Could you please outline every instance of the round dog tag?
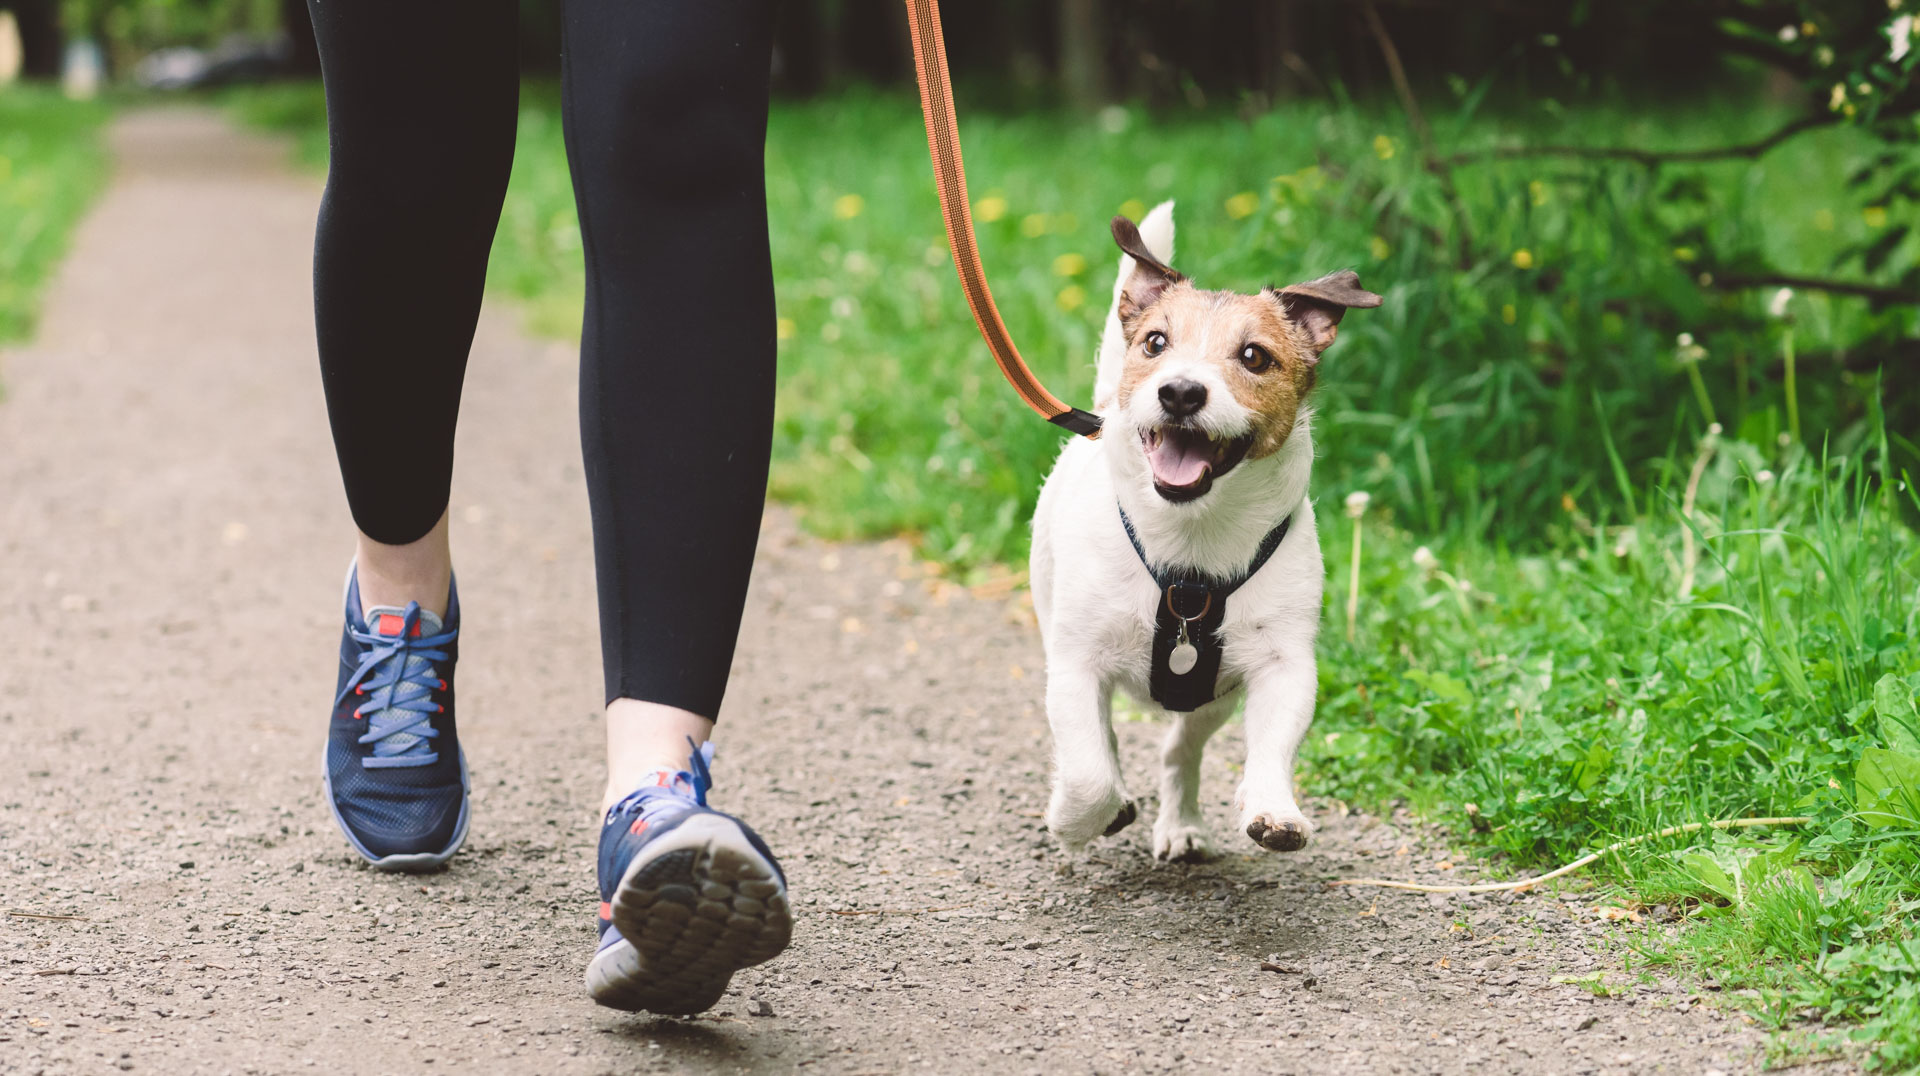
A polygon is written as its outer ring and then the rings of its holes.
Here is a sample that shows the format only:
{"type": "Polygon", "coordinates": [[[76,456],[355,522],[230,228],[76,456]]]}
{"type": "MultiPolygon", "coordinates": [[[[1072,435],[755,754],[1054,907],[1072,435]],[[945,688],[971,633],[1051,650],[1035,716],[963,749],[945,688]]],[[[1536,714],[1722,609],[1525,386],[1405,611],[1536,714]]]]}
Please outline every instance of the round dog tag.
{"type": "Polygon", "coordinates": [[[1184,675],[1190,672],[1197,664],[1198,654],[1197,648],[1190,643],[1181,643],[1173,648],[1169,656],[1169,669],[1176,675],[1184,675]]]}

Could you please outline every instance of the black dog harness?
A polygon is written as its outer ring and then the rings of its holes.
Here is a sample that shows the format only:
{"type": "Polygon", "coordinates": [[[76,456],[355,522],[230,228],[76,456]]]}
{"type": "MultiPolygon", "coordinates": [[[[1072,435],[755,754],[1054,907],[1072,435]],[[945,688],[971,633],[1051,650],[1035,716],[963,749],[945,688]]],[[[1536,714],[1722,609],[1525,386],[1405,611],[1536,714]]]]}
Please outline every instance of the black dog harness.
{"type": "Polygon", "coordinates": [[[1270,559],[1287,535],[1292,515],[1283,518],[1262,540],[1250,564],[1237,577],[1222,582],[1202,573],[1181,569],[1156,570],[1150,561],[1123,507],[1119,514],[1131,545],[1163,594],[1158,604],[1150,676],[1151,698],[1170,711],[1191,712],[1216,699],[1216,682],[1222,659],[1222,648],[1217,634],[1224,621],[1226,599],[1242,586],[1270,559]]]}

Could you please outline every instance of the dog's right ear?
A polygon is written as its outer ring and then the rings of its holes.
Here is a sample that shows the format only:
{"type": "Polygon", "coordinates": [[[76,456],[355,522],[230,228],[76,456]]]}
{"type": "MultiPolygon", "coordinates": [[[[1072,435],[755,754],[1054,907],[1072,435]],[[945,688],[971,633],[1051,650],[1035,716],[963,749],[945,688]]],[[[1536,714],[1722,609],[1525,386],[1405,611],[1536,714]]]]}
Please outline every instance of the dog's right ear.
{"type": "Polygon", "coordinates": [[[1148,249],[1135,223],[1125,216],[1115,216],[1110,224],[1113,238],[1122,251],[1134,260],[1134,269],[1123,284],[1117,312],[1122,325],[1131,336],[1131,324],[1135,318],[1153,304],[1167,288],[1184,280],[1184,276],[1163,263],[1148,249]]]}

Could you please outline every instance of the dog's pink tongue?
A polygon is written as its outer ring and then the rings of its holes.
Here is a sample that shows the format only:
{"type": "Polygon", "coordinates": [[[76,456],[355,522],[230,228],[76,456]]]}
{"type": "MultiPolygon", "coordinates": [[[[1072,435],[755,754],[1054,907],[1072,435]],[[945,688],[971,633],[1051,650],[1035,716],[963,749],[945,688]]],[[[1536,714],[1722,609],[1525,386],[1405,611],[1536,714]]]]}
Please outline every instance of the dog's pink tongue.
{"type": "Polygon", "coordinates": [[[1203,479],[1211,463],[1210,447],[1205,439],[1176,430],[1168,430],[1148,456],[1155,481],[1164,486],[1175,488],[1193,486],[1203,479]]]}

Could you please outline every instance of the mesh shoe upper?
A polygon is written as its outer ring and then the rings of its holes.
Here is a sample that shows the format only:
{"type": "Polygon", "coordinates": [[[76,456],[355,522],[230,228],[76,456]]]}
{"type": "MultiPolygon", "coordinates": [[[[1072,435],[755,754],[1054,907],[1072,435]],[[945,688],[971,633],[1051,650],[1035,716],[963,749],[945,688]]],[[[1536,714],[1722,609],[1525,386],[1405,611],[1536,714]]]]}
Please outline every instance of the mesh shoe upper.
{"type": "Polygon", "coordinates": [[[411,602],[405,609],[377,608],[363,618],[356,577],[348,583],[335,704],[330,723],[326,766],[334,808],[349,837],[369,856],[436,854],[447,850],[459,829],[466,798],[455,720],[453,676],[456,661],[459,614],[457,592],[451,588],[445,621],[411,602]]]}

